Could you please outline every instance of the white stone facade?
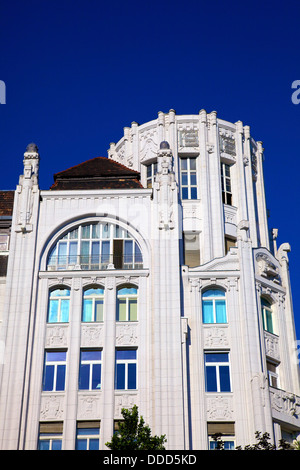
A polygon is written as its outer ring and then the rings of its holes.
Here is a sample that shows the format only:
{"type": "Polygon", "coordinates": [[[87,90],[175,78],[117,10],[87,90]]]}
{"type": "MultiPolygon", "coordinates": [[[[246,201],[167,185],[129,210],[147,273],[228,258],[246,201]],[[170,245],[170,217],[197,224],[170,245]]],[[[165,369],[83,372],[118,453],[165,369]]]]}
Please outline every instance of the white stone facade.
{"type": "Polygon", "coordinates": [[[230,441],[236,446],[251,444],[255,439],[255,431],[268,432],[276,444],[282,436],[296,437],[300,432],[300,400],[299,373],[288,264],[289,244],[284,244],[277,248],[275,237],[270,245],[264,190],[262,144],[251,137],[249,127],[240,122],[230,123],[218,118],[216,112],[179,116],[172,110],[168,113],[159,113],[157,119],[142,125],[132,123],[118,143],[109,145],[108,158],[140,172],[143,189],[130,189],[53,191],[40,189],[38,183],[39,153],[32,149],[24,154],[24,172],[16,188],[0,342],[6,346],[0,377],[0,449],[37,449],[40,424],[57,423],[61,428],[62,449],[75,449],[78,422],[98,422],[100,427],[100,449],[105,449],[123,407],[129,408],[136,404],[154,434],[166,434],[168,450],[209,449],[209,429],[227,429],[230,441]],[[100,223],[121,230],[140,247],[142,264],[118,267],[112,262],[105,266],[82,265],[77,258],[67,266],[49,265],[50,252],[62,237],[83,225],[100,223]],[[80,355],[82,350],[100,350],[102,354],[101,389],[82,390],[78,387],[80,355]],[[65,378],[63,390],[42,390],[45,351],[63,351],[67,354],[64,367],[65,378]],[[115,384],[116,353],[118,349],[135,351],[135,387],[118,388],[115,384]],[[104,292],[102,321],[82,322],[83,294],[88,286],[101,286],[104,292]],[[47,318],[50,291],[62,286],[70,292],[68,321],[48,323],[47,318]],[[116,317],[118,287],[131,284],[137,291],[137,318],[119,322],[116,317]],[[206,290],[224,292],[224,300],[203,300],[206,290]],[[270,307],[264,307],[263,298],[270,307]]]}

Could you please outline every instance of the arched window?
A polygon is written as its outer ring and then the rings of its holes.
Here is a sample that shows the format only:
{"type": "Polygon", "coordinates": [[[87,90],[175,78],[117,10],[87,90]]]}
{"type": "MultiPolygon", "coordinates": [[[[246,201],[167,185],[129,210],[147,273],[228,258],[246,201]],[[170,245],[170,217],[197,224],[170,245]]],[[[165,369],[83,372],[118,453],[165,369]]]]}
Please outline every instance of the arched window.
{"type": "Polygon", "coordinates": [[[136,287],[130,286],[126,286],[118,289],[117,294],[117,310],[116,321],[137,321],[137,306],[138,292],[136,287]]]}
{"type": "Polygon", "coordinates": [[[203,323],[227,323],[226,305],[225,292],[220,289],[209,289],[204,292],[202,296],[202,305],[203,323]]]}
{"type": "Polygon", "coordinates": [[[264,298],[261,298],[261,305],[263,324],[263,329],[268,332],[274,334],[274,319],[272,310],[272,306],[270,302],[264,298]]]}
{"type": "Polygon", "coordinates": [[[99,287],[100,288],[89,288],[84,290],[83,299],[82,322],[103,322],[103,315],[104,293],[104,289],[99,287]]]}
{"type": "Polygon", "coordinates": [[[94,222],[81,225],[71,230],[59,239],[49,254],[47,265],[48,270],[80,269],[91,270],[102,270],[113,267],[116,269],[137,269],[142,268],[143,264],[141,252],[139,246],[129,233],[118,225],[106,223],[98,223],[94,222]]]}
{"type": "Polygon", "coordinates": [[[48,323],[69,322],[70,294],[70,290],[62,287],[63,288],[58,288],[51,290],[49,295],[48,316],[48,323]]]}

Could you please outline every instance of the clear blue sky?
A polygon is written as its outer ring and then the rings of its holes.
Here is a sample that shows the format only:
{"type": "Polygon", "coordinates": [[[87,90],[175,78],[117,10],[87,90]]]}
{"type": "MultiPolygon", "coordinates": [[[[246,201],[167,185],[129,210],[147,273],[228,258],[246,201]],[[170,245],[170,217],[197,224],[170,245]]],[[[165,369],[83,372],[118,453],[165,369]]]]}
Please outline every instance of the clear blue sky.
{"type": "Polygon", "coordinates": [[[1,58],[0,79],[6,83],[6,105],[0,105],[0,152],[1,158],[0,189],[15,189],[22,166],[23,154],[28,143],[36,141],[41,154],[40,183],[41,189],[48,189],[53,182],[53,174],[90,158],[106,155],[110,142],[117,142],[123,134],[123,128],[135,121],[140,124],[156,118],[158,111],[168,112],[172,108],[179,114],[197,114],[202,107],[208,111],[216,110],[220,118],[234,122],[238,120],[250,126],[253,137],[262,141],[265,149],[265,174],[267,206],[270,211],[270,227],[279,228],[279,243],[287,242],[291,243],[290,264],[298,338],[300,339],[300,301],[297,293],[300,261],[299,234],[300,106],[291,102],[291,83],[300,78],[300,1],[211,1],[195,0],[177,2],[169,0],[154,1],[38,0],[0,0],[0,48],[1,58]]]}

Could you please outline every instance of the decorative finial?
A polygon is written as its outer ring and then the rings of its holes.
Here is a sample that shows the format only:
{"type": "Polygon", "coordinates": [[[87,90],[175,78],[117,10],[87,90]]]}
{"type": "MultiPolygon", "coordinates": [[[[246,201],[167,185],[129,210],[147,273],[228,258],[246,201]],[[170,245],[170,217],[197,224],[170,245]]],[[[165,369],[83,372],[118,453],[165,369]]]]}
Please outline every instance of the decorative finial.
{"type": "Polygon", "coordinates": [[[29,144],[28,144],[26,148],[26,152],[34,153],[38,153],[38,148],[36,144],[35,143],[31,143],[29,144]]]}
{"type": "Polygon", "coordinates": [[[160,149],[169,149],[170,147],[168,142],[166,141],[162,141],[160,144],[160,149]]]}

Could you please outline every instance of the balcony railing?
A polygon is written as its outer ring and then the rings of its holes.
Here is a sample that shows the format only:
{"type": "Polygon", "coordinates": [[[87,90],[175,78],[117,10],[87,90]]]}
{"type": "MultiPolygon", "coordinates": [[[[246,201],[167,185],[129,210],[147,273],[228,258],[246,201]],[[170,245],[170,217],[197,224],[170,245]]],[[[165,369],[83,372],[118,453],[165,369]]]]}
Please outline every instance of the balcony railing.
{"type": "Polygon", "coordinates": [[[125,255],[122,256],[110,254],[112,255],[95,256],[91,255],[87,256],[83,255],[71,255],[51,256],[47,264],[47,271],[68,270],[97,270],[95,271],[114,269],[143,269],[143,264],[141,256],[125,255]]]}

